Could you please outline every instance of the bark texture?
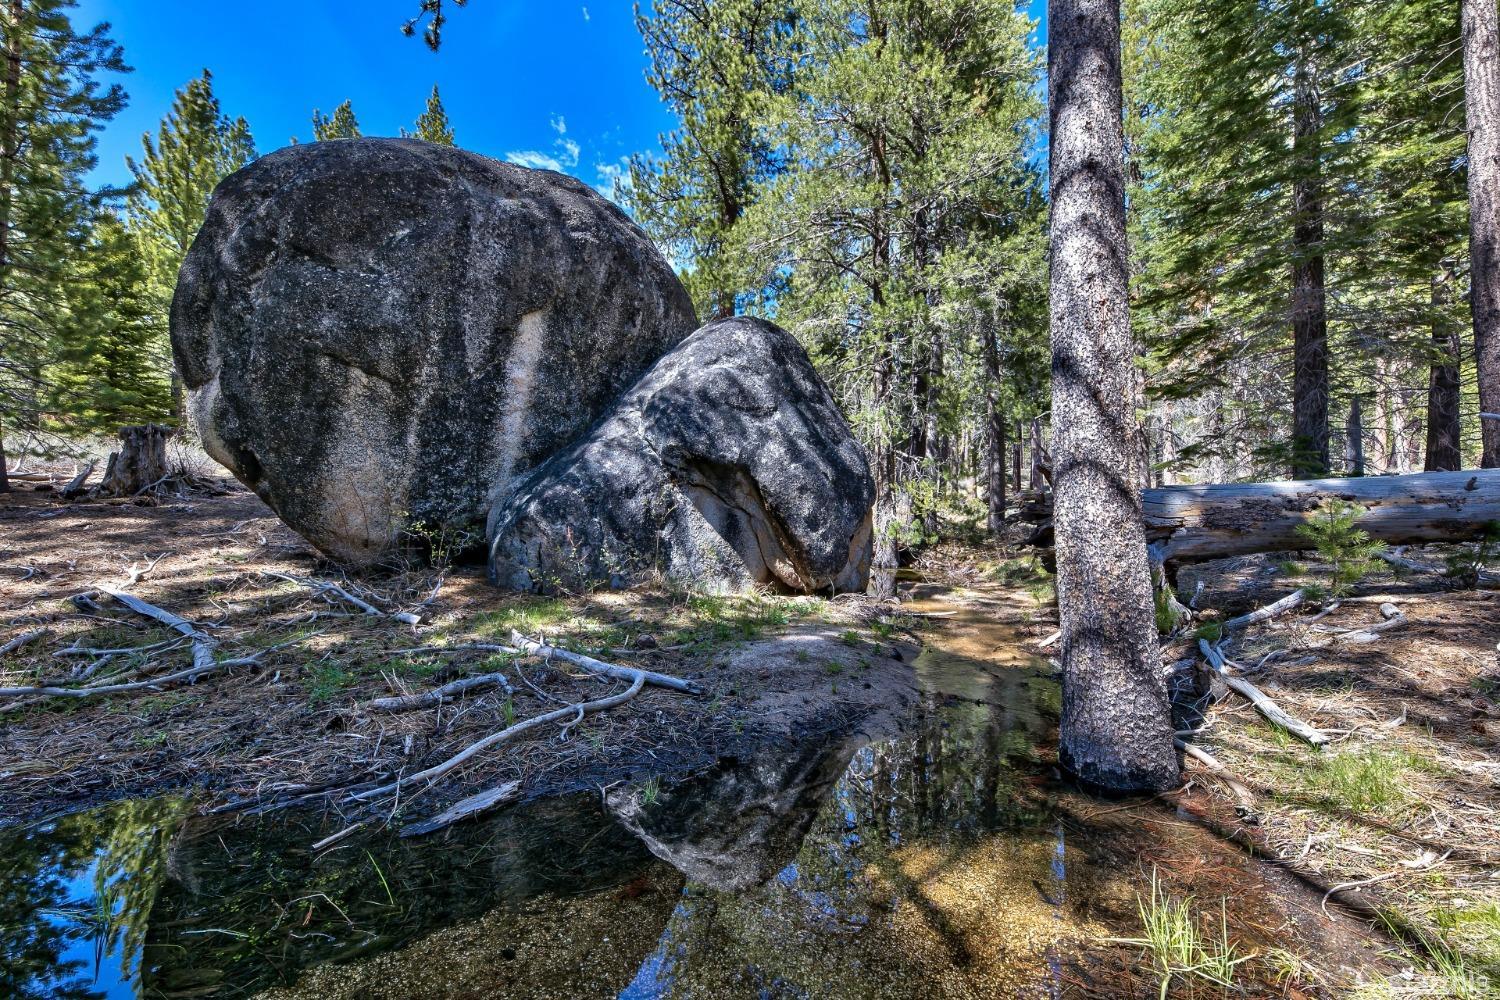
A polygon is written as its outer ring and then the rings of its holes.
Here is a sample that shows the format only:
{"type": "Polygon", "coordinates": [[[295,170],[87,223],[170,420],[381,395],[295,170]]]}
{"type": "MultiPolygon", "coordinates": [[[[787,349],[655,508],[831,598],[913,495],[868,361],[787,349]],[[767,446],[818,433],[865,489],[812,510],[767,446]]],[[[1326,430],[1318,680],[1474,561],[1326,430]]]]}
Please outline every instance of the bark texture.
{"type": "MultiPolygon", "coordinates": [[[[1471,298],[1481,411],[1500,412],[1500,37],[1495,0],[1462,0],[1461,7],[1468,146],[1468,189],[1470,222],[1471,298]]],[[[1487,468],[1500,467],[1500,423],[1481,420],[1483,441],[1482,465],[1487,468]]]]}
{"type": "Polygon", "coordinates": [[[1128,313],[1121,102],[1120,9],[1118,0],[1049,0],[1050,167],[1052,216],[1050,233],[1053,436],[1052,446],[1058,598],[1062,636],[1063,692],[1060,761],[1088,784],[1113,790],[1161,790],[1176,786],[1178,771],[1157,638],[1138,488],[1141,454],[1134,412],[1140,394],[1128,313]]]}
{"type": "Polygon", "coordinates": [[[116,497],[134,496],[163,481],[169,475],[165,441],[173,434],[173,429],[164,425],[146,424],[120,428],[121,449],[110,455],[106,472],[98,490],[102,495],[116,497]]]}
{"type": "Polygon", "coordinates": [[[1321,109],[1311,67],[1299,60],[1294,79],[1294,131],[1293,154],[1299,168],[1293,184],[1293,251],[1291,307],[1294,337],[1293,430],[1291,473],[1295,479],[1328,474],[1329,470],[1328,431],[1328,354],[1325,289],[1323,196],[1320,172],[1321,109]]]}
{"type": "Polygon", "coordinates": [[[1451,269],[1444,267],[1435,275],[1432,285],[1432,341],[1433,359],[1431,363],[1427,415],[1425,471],[1449,471],[1462,468],[1460,412],[1461,396],[1460,367],[1461,347],[1458,330],[1444,311],[1452,278],[1451,269]]]}

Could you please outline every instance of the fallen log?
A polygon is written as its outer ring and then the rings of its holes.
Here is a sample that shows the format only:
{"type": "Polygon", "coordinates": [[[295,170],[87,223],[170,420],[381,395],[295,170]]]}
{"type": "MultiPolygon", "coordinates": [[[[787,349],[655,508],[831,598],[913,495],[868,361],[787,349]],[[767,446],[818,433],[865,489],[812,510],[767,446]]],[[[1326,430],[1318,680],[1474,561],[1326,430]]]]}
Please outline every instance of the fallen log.
{"type": "MultiPolygon", "coordinates": [[[[1313,520],[1329,501],[1342,501],[1362,508],[1355,525],[1375,540],[1394,545],[1469,541],[1481,537],[1488,523],[1500,521],[1500,468],[1403,475],[1276,482],[1179,485],[1143,490],[1142,512],[1153,554],[1170,569],[1180,565],[1254,553],[1312,549],[1312,544],[1297,529],[1313,520]]],[[[1027,519],[1042,521],[1050,520],[1050,497],[1030,500],[1027,519]]],[[[1051,541],[1046,524],[1037,533],[1038,541],[1051,541]]]]}

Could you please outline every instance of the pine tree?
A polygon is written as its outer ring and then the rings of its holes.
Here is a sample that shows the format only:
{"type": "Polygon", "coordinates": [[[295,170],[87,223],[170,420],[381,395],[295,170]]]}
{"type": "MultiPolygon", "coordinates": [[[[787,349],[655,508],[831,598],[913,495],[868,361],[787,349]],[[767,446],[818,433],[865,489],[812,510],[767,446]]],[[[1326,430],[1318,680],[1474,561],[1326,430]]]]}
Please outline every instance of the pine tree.
{"type": "MultiPolygon", "coordinates": [[[[933,535],[955,442],[985,435],[984,341],[998,323],[1007,341],[1023,341],[1045,328],[1020,307],[1021,290],[1040,276],[1025,254],[997,253],[997,245],[1023,232],[1040,234],[1035,172],[1027,156],[1039,109],[1034,90],[1040,68],[1026,41],[1032,25],[1008,3],[822,0],[799,7],[803,27],[794,43],[802,58],[794,87],[765,100],[765,135],[785,168],[760,186],[737,239],[750,287],[767,288],[778,319],[799,334],[824,370],[875,461],[882,515],[878,544],[933,535]],[[904,525],[894,513],[910,495],[919,523],[904,525]]],[[[1023,358],[1008,342],[998,351],[1023,358]]],[[[876,561],[893,558],[889,548],[876,561]]]]}
{"type": "Polygon", "coordinates": [[[416,119],[414,133],[409,133],[403,129],[401,134],[405,137],[412,137],[436,144],[448,146],[454,146],[454,133],[439,96],[438,86],[434,85],[423,114],[416,119]]]}
{"type": "Polygon", "coordinates": [[[73,0],[7,0],[0,9],[0,45],[5,63],[0,91],[0,492],[8,491],[3,432],[37,428],[47,394],[44,373],[51,344],[52,320],[64,309],[69,265],[79,256],[98,197],[86,187],[84,176],[95,164],[95,132],[124,106],[126,98],[120,85],[102,86],[99,74],[127,72],[119,46],[110,39],[106,23],[79,33],[69,18],[73,0]]]}
{"type": "Polygon", "coordinates": [[[320,110],[315,109],[312,118],[312,123],[315,139],[321,141],[340,139],[359,138],[361,134],[357,120],[352,109],[352,101],[346,100],[337,106],[331,117],[324,117],[320,110]]]}
{"type": "Polygon", "coordinates": [[[734,315],[744,287],[730,248],[731,233],[752,202],[756,191],[778,173],[781,160],[756,128],[756,113],[768,96],[789,90],[797,19],[787,3],[768,0],[653,0],[649,16],[637,7],[636,20],[652,64],[646,77],[679,120],[679,128],[661,137],[662,157],[635,156],[631,159],[629,187],[620,190],[639,224],[676,257],[694,263],[684,277],[702,316],[720,318],[734,315]]]}
{"type": "MultiPolygon", "coordinates": [[[[148,133],[142,137],[142,160],[126,159],[135,180],[128,202],[130,230],[144,259],[152,307],[153,325],[159,342],[156,354],[171,360],[166,350],[168,310],[182,260],[201,226],[212,191],[224,177],[252,161],[257,155],[246,119],[225,116],[213,91],[211,74],[205,69],[201,76],[177,91],[171,111],[164,117],[154,137],[148,133]]],[[[180,385],[173,371],[173,415],[180,418],[180,385]]]]}
{"type": "Polygon", "coordinates": [[[169,387],[170,352],[162,335],[160,305],[150,274],[152,263],[141,254],[139,241],[114,213],[105,211],[92,222],[83,254],[70,262],[64,313],[57,317],[53,355],[45,374],[50,419],[57,430],[72,434],[115,431],[122,424],[161,422],[175,411],[169,387]]]}

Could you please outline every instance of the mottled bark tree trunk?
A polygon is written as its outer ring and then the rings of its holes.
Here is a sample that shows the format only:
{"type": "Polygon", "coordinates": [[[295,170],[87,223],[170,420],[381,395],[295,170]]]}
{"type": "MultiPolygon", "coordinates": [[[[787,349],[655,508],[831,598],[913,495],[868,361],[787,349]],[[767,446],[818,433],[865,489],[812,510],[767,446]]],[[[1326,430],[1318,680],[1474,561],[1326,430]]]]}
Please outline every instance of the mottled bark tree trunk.
{"type": "MultiPolygon", "coordinates": [[[[24,8],[21,0],[11,0],[6,8],[5,40],[4,108],[0,115],[0,287],[8,287],[11,265],[11,235],[14,191],[20,150],[20,89],[22,65],[22,45],[24,8]]],[[[0,493],[10,493],[10,487],[3,434],[0,434],[0,493]]]]}
{"type": "Polygon", "coordinates": [[[1461,401],[1460,368],[1461,347],[1458,329],[1447,314],[1452,275],[1451,268],[1445,265],[1433,276],[1431,293],[1432,315],[1431,324],[1433,357],[1430,370],[1424,471],[1451,471],[1462,468],[1460,405],[1461,401]]]}
{"type": "Polygon", "coordinates": [[[1015,438],[1012,448],[1012,480],[1015,489],[1018,494],[1025,488],[1022,476],[1024,443],[1023,424],[1021,420],[1016,420],[1014,426],[1015,438]]]}
{"type": "Polygon", "coordinates": [[[994,539],[1003,534],[1006,505],[1006,419],[998,401],[1001,375],[996,330],[990,329],[985,332],[983,345],[986,374],[986,423],[987,433],[985,471],[987,486],[987,532],[994,539]]]}
{"type": "Polygon", "coordinates": [[[1294,80],[1294,130],[1293,155],[1297,171],[1293,183],[1293,252],[1291,305],[1294,340],[1293,431],[1291,473],[1293,478],[1313,478],[1329,472],[1328,433],[1328,357],[1325,290],[1323,197],[1321,173],[1321,106],[1311,67],[1299,57],[1294,80]]]}
{"type": "MultiPolygon", "coordinates": [[[[1500,31],[1495,0],[1462,0],[1461,9],[1467,131],[1471,277],[1471,301],[1481,412],[1500,412],[1500,31]]],[[[1500,467],[1500,421],[1481,420],[1483,446],[1482,467],[1500,467]]]]}
{"type": "Polygon", "coordinates": [[[1345,436],[1345,468],[1347,476],[1360,477],[1365,476],[1365,460],[1364,456],[1362,406],[1360,397],[1356,395],[1351,401],[1345,436]]]}
{"type": "Polygon", "coordinates": [[[1042,470],[1044,447],[1043,443],[1042,424],[1040,418],[1034,418],[1030,425],[1030,452],[1029,483],[1031,490],[1042,491],[1046,486],[1046,481],[1042,470]]]}
{"type": "Polygon", "coordinates": [[[1179,770],[1158,646],[1138,483],[1140,455],[1135,415],[1140,390],[1129,323],[1125,226],[1119,0],[1050,0],[1048,12],[1051,213],[1050,250],[1053,428],[1052,448],[1058,602],[1062,635],[1063,703],[1060,736],[1060,762],[1088,784],[1114,790],[1163,790],[1177,785],[1179,770]]]}

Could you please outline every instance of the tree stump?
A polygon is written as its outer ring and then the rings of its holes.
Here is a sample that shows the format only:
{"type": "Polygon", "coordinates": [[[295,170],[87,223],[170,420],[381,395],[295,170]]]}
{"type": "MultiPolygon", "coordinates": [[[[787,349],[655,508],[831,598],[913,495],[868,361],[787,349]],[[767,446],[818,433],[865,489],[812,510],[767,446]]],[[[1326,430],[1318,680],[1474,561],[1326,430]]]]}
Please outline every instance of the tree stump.
{"type": "Polygon", "coordinates": [[[173,428],[157,424],[120,427],[121,449],[110,454],[105,474],[98,491],[101,496],[128,497],[143,493],[167,479],[169,472],[166,454],[166,441],[174,432],[173,428]]]}

